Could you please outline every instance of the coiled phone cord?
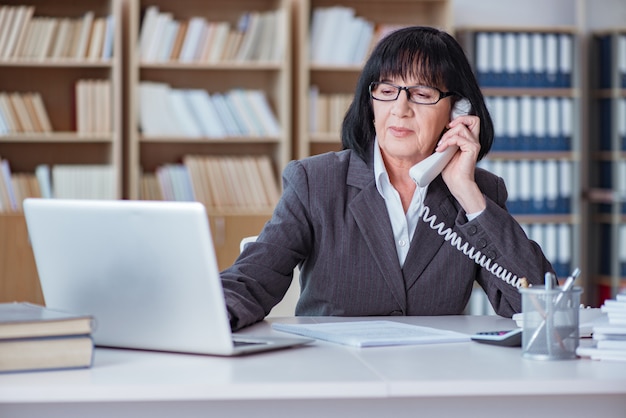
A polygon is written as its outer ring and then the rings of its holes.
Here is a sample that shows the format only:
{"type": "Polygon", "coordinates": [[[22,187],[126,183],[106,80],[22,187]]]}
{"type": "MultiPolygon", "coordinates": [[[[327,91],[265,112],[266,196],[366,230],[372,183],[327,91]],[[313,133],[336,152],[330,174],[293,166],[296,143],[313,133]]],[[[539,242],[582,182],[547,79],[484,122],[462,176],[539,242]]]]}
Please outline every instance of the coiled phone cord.
{"type": "Polygon", "coordinates": [[[465,242],[449,227],[446,229],[444,222],[436,224],[437,220],[436,214],[430,215],[430,210],[428,206],[422,204],[418,212],[419,216],[434,230],[455,248],[460,251],[477,264],[505,282],[517,288],[522,287],[523,280],[510,272],[474,248],[469,246],[469,243],[465,242]]]}

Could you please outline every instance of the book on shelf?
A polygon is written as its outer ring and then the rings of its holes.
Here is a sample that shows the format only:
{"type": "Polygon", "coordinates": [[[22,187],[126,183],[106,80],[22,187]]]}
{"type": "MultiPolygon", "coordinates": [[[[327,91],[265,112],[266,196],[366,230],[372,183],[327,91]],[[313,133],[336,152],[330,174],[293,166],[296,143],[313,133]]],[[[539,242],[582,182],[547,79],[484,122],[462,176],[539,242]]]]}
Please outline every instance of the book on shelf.
{"type": "Polygon", "coordinates": [[[78,199],[117,199],[116,176],[115,168],[111,165],[103,164],[57,164],[52,166],[51,173],[52,184],[53,188],[52,191],[55,198],[78,199]]]}
{"type": "Polygon", "coordinates": [[[5,135],[9,134],[9,127],[4,115],[0,107],[0,135],[5,135]]]}
{"type": "Polygon", "coordinates": [[[453,331],[384,320],[365,320],[363,321],[353,321],[307,324],[297,324],[273,323],[271,327],[276,330],[336,343],[358,347],[370,347],[400,345],[408,345],[465,342],[471,341],[469,335],[453,331]]]}
{"type": "Polygon", "coordinates": [[[163,31],[163,44],[159,51],[155,61],[164,62],[169,61],[172,53],[181,22],[173,19],[168,21],[163,31]]]}
{"type": "Polygon", "coordinates": [[[203,16],[193,16],[178,21],[172,13],[163,12],[156,6],[149,6],[145,11],[139,34],[139,55],[142,62],[158,62],[177,61],[186,63],[203,62],[239,61],[243,62],[256,61],[280,61],[284,54],[283,47],[285,43],[284,36],[285,10],[280,9],[271,11],[260,12],[252,11],[243,13],[238,19],[237,28],[233,28],[229,22],[212,22],[203,16]]]}
{"type": "Polygon", "coordinates": [[[145,136],[205,137],[218,139],[236,136],[278,136],[281,132],[279,121],[271,108],[265,92],[258,90],[247,90],[236,88],[224,93],[212,93],[199,88],[181,89],[171,88],[168,84],[159,82],[141,81],[139,90],[140,108],[139,114],[140,128],[145,136]]]}
{"type": "Polygon", "coordinates": [[[239,61],[248,61],[255,58],[254,54],[259,47],[262,38],[263,24],[263,18],[261,13],[257,12],[246,12],[240,17],[238,25],[238,30],[243,33],[243,36],[240,47],[237,52],[235,59],[239,61]]]}
{"type": "Polygon", "coordinates": [[[88,11],[79,17],[59,17],[35,16],[35,6],[19,6],[1,5],[0,10],[0,58],[23,58],[40,60],[46,58],[93,59],[110,58],[112,52],[113,22],[112,16],[106,17],[96,17],[94,11],[88,11]]]}
{"type": "Polygon", "coordinates": [[[187,89],[185,95],[187,102],[187,107],[186,112],[191,112],[192,116],[202,131],[203,136],[210,138],[222,138],[226,136],[226,130],[217,110],[215,104],[210,95],[205,89],[187,89]]]}
{"type": "Polygon", "coordinates": [[[106,19],[106,24],[105,31],[102,48],[102,53],[101,57],[103,60],[107,60],[112,59],[114,46],[113,48],[115,33],[116,21],[114,15],[109,15],[106,19]]]}
{"type": "Polygon", "coordinates": [[[187,20],[183,20],[176,25],[176,34],[173,40],[171,49],[170,54],[166,61],[178,61],[182,47],[186,34],[188,28],[188,24],[189,24],[187,20]]]}
{"type": "Polygon", "coordinates": [[[198,120],[191,111],[191,107],[186,97],[188,93],[186,90],[178,89],[170,89],[169,92],[168,97],[171,104],[171,109],[178,124],[181,130],[181,134],[186,137],[194,137],[198,138],[203,136],[204,134],[198,120]]]}
{"type": "Polygon", "coordinates": [[[156,173],[142,173],[140,181],[140,191],[139,195],[141,200],[164,200],[164,197],[156,175],[156,173]]]}
{"type": "MultiPolygon", "coordinates": [[[[182,194],[171,193],[172,200],[182,200],[177,196],[182,196],[199,201],[208,208],[218,212],[232,210],[264,212],[276,205],[280,194],[276,180],[273,174],[269,157],[265,156],[245,156],[187,155],[182,159],[186,171],[178,177],[179,187],[184,190],[182,194]]],[[[163,189],[164,183],[161,187],[164,198],[168,196],[163,189]]]]}
{"type": "MultiPolygon", "coordinates": [[[[12,57],[15,50],[19,48],[20,43],[23,42],[26,28],[34,13],[34,6],[18,5],[20,6],[13,6],[15,10],[12,19],[6,22],[8,27],[8,33],[6,39],[6,43],[2,52],[2,58],[8,58],[12,57]]],[[[12,7],[10,6],[2,6],[5,7],[12,7]]]]}
{"type": "Polygon", "coordinates": [[[12,177],[9,161],[5,159],[0,159],[0,198],[2,205],[2,211],[11,212],[17,211],[21,205],[18,203],[15,191],[13,186],[12,177]]]}
{"type": "Polygon", "coordinates": [[[46,164],[38,164],[35,169],[35,176],[39,185],[40,190],[42,198],[53,198],[52,187],[52,182],[51,175],[50,166],[46,164]]]}
{"type": "Polygon", "coordinates": [[[4,121],[7,127],[7,133],[17,133],[21,131],[21,129],[11,102],[9,94],[5,92],[0,92],[0,113],[2,113],[4,121]]]}
{"type": "Polygon", "coordinates": [[[35,131],[35,128],[30,115],[26,106],[22,99],[22,95],[18,93],[12,93],[8,95],[19,125],[21,128],[21,132],[26,133],[31,133],[35,131]]]}
{"type": "Polygon", "coordinates": [[[179,62],[192,62],[197,61],[197,54],[198,46],[201,42],[201,38],[207,23],[206,19],[194,15],[189,21],[186,34],[184,39],[179,58],[179,62]]]}
{"type": "Polygon", "coordinates": [[[86,79],[81,79],[76,82],[75,90],[76,110],[76,130],[78,134],[110,133],[112,129],[112,110],[111,84],[110,80],[86,79]]]}
{"type": "Polygon", "coordinates": [[[88,45],[86,50],[85,55],[89,60],[97,60],[102,58],[105,34],[106,32],[107,19],[103,17],[99,17],[94,19],[89,38],[88,45]]]}
{"type": "Polygon", "coordinates": [[[145,61],[149,61],[150,53],[150,45],[155,34],[156,23],[159,15],[159,8],[153,5],[147,7],[144,13],[140,30],[138,43],[140,60],[145,61]]]}
{"type": "Polygon", "coordinates": [[[42,197],[39,183],[34,173],[12,173],[11,180],[16,197],[18,211],[22,211],[22,206],[23,200],[30,197],[37,198],[42,197]]]}
{"type": "Polygon", "coordinates": [[[367,56],[374,42],[376,35],[375,24],[356,14],[353,8],[345,6],[331,6],[329,7],[318,7],[313,10],[310,34],[310,57],[311,63],[321,65],[337,65],[344,66],[361,64],[367,56]]]}
{"type": "Polygon", "coordinates": [[[46,109],[43,99],[40,93],[32,93],[30,97],[36,114],[37,119],[42,128],[42,132],[48,133],[54,130],[46,109]]]}
{"type": "Polygon", "coordinates": [[[194,201],[195,199],[187,167],[182,164],[174,164],[170,163],[157,167],[155,171],[156,178],[160,187],[161,194],[164,200],[185,201],[194,201]]]}
{"type": "Polygon", "coordinates": [[[74,51],[74,58],[78,59],[82,59],[86,57],[88,52],[90,35],[92,31],[92,25],[93,25],[95,16],[93,11],[87,11],[79,21],[80,22],[77,26],[77,34],[76,47],[74,51]]]}
{"type": "Polygon", "coordinates": [[[160,82],[142,81],[139,86],[139,127],[143,134],[156,136],[163,135],[173,135],[177,133],[176,123],[169,108],[169,85],[160,82]]]}

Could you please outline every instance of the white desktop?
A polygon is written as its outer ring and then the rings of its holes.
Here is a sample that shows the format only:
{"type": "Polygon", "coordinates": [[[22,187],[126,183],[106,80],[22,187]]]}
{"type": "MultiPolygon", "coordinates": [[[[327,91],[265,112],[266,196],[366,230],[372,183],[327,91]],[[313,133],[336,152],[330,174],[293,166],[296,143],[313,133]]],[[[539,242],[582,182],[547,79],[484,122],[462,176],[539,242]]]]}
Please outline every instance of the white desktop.
{"type": "MultiPolygon", "coordinates": [[[[504,416],[623,417],[626,410],[626,362],[593,361],[588,359],[545,361],[522,359],[520,347],[500,347],[472,342],[369,348],[361,349],[317,340],[309,346],[236,358],[227,358],[120,349],[96,349],[94,366],[89,369],[0,375],[0,417],[36,416],[57,417],[198,417],[202,416],[290,417],[350,417],[461,416],[500,417],[504,416]]],[[[515,327],[514,320],[493,316],[448,316],[444,317],[395,317],[397,321],[468,333],[515,327]]],[[[248,328],[245,333],[264,335],[278,332],[271,329],[271,322],[296,322],[345,321],[346,318],[299,317],[295,318],[272,318],[248,328]]],[[[369,320],[373,318],[351,318],[351,320],[369,320]]]]}

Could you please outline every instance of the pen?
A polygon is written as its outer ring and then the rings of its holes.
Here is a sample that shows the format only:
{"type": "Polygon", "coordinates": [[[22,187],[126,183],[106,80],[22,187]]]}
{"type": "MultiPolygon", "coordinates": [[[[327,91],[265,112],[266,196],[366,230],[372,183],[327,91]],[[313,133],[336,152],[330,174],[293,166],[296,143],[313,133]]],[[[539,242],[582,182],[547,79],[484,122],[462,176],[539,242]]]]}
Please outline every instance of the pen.
{"type": "MultiPolygon", "coordinates": [[[[553,323],[555,306],[552,299],[551,292],[553,289],[553,285],[556,280],[555,274],[549,272],[545,273],[545,277],[544,281],[545,283],[544,288],[547,293],[546,298],[545,315],[543,321],[545,325],[545,330],[547,347],[549,356],[553,356],[552,349],[552,345],[549,336],[553,333],[553,329],[554,325],[553,323]]],[[[560,341],[560,342],[562,346],[562,341],[560,341]]],[[[529,345],[530,348],[533,345],[529,345]]]]}
{"type": "Polygon", "coordinates": [[[580,274],[580,270],[577,266],[574,270],[568,278],[567,278],[562,287],[562,291],[557,297],[555,301],[555,308],[558,308],[559,304],[563,297],[564,293],[569,291],[572,288],[575,281],[579,275],[580,274]]]}

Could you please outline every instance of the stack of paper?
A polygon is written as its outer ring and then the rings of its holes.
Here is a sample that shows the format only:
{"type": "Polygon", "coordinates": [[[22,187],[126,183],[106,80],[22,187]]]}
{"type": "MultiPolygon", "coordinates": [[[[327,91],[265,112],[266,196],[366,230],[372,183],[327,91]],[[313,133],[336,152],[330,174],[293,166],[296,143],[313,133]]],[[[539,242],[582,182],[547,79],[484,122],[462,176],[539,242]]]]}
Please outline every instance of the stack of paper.
{"type": "Polygon", "coordinates": [[[626,293],[622,293],[617,295],[615,299],[606,300],[601,307],[602,312],[607,313],[606,317],[596,322],[593,327],[593,337],[594,345],[591,347],[579,347],[577,351],[578,355],[590,358],[596,360],[626,361],[626,293]]]}
{"type": "Polygon", "coordinates": [[[371,347],[397,345],[432,344],[437,343],[467,342],[471,340],[469,335],[453,331],[420,326],[384,320],[336,322],[308,324],[295,324],[273,323],[272,327],[276,330],[305,336],[335,343],[359,347],[371,347]]]}

